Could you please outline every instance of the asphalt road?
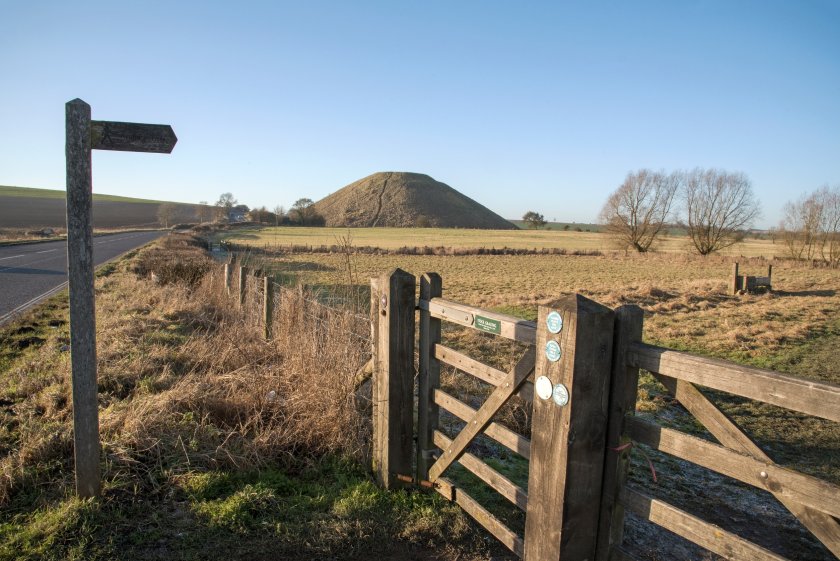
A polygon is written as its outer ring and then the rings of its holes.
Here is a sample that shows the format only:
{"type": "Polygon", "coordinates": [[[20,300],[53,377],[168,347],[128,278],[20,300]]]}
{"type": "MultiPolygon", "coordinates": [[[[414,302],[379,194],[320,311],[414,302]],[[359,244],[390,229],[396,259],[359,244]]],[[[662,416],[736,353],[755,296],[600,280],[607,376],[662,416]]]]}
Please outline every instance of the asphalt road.
{"type": "MultiPolygon", "coordinates": [[[[67,250],[66,241],[61,241],[5,246],[0,246],[0,324],[4,323],[16,315],[39,301],[64,288],[67,282],[67,250]]],[[[166,232],[155,231],[151,232],[133,232],[94,237],[94,259],[97,266],[102,264],[122,254],[162,236],[166,232]]]]}

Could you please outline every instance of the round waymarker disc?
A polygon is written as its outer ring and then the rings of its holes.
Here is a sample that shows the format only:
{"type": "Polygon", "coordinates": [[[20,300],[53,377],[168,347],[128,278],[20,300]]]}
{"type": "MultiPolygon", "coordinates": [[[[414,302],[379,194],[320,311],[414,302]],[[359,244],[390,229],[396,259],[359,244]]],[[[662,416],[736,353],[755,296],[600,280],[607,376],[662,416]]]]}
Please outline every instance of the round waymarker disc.
{"type": "Polygon", "coordinates": [[[552,397],[553,385],[551,381],[547,376],[541,376],[537,378],[535,385],[535,390],[539,398],[546,400],[552,397]]]}

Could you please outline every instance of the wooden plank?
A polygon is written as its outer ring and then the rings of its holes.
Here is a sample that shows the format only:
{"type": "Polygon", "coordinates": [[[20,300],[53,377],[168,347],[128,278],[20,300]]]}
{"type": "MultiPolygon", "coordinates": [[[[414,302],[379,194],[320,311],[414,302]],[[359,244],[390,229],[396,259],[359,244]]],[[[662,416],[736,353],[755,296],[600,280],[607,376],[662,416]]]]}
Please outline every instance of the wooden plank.
{"type": "Polygon", "coordinates": [[[491,421],[492,417],[498,410],[524,382],[534,369],[534,354],[526,353],[507,376],[506,380],[495,389],[467,425],[457,436],[453,442],[452,446],[442,451],[442,455],[429,470],[429,481],[435,481],[451,463],[457,460],[475,436],[482,432],[491,421]]]}
{"type": "Polygon", "coordinates": [[[491,513],[460,488],[455,487],[453,483],[445,478],[439,478],[436,484],[436,489],[440,494],[459,505],[466,512],[504,545],[520,558],[524,558],[524,544],[522,539],[507,527],[491,513]]]}
{"type": "Polygon", "coordinates": [[[408,475],[412,473],[413,439],[413,401],[414,379],[413,355],[415,328],[415,293],[416,281],[414,276],[399,269],[384,275],[372,287],[372,313],[378,321],[373,389],[373,469],[378,482],[389,490],[407,485],[398,479],[398,475],[408,475]]]}
{"type": "Polygon", "coordinates": [[[498,323],[498,334],[503,337],[528,344],[534,344],[536,340],[536,324],[531,321],[523,320],[517,317],[485,310],[441,298],[434,298],[430,300],[419,300],[419,308],[430,312],[433,317],[440,318],[461,325],[484,331],[490,331],[486,328],[482,329],[475,323],[478,317],[498,323]]]}
{"type": "Polygon", "coordinates": [[[750,456],[675,430],[665,428],[638,418],[628,418],[625,425],[627,436],[634,441],[646,444],[660,451],[686,460],[740,481],[771,492],[778,498],[784,498],[815,509],[836,517],[840,517],[840,488],[822,480],[764,461],[756,460],[750,456]]]}
{"type": "MultiPolygon", "coordinates": [[[[458,460],[460,464],[508,500],[524,511],[527,509],[528,496],[526,491],[506,477],[493,469],[479,458],[466,451],[458,460]]],[[[452,445],[452,440],[442,433],[436,430],[434,434],[434,444],[443,450],[452,445]]]]}
{"type": "MultiPolygon", "coordinates": [[[[764,462],[772,462],[771,458],[757,445],[731,420],[695,387],[691,383],[661,375],[656,373],[655,376],[682,405],[699,421],[706,427],[719,442],[728,448],[742,452],[764,462]]],[[[840,559],[840,523],[830,516],[783,497],[776,498],[836,556],[840,559]]]]}
{"type": "MultiPolygon", "coordinates": [[[[418,481],[428,480],[428,471],[433,461],[433,435],[438,426],[439,415],[438,406],[434,398],[434,393],[440,384],[440,363],[432,351],[441,339],[441,319],[432,318],[428,311],[420,310],[420,334],[418,351],[419,355],[418,390],[418,421],[417,436],[418,440],[416,464],[416,477],[418,481]]],[[[425,273],[420,280],[420,298],[428,300],[442,295],[442,279],[437,273],[425,273]]]]}
{"type": "MultiPolygon", "coordinates": [[[[491,385],[498,386],[505,378],[507,374],[503,371],[489,366],[453,349],[441,344],[434,344],[434,355],[436,359],[475,377],[491,385]]],[[[529,402],[533,401],[533,382],[526,380],[518,394],[521,398],[529,402]]],[[[535,352],[531,349],[525,352],[535,352]]]]}
{"type": "Polygon", "coordinates": [[[529,496],[525,534],[526,557],[530,560],[594,559],[599,519],[609,403],[614,319],[613,311],[580,295],[571,295],[548,306],[540,306],[536,347],[538,352],[536,377],[546,376],[555,387],[562,382],[569,393],[568,403],[561,407],[551,399],[534,398],[532,422],[532,443],[528,490],[529,496]],[[549,333],[545,322],[552,311],[561,314],[563,327],[559,335],[549,333]],[[556,361],[549,360],[546,350],[548,341],[560,342],[561,358],[556,361]]]}
{"type": "Polygon", "coordinates": [[[163,153],[170,154],[178,140],[170,125],[132,123],[112,121],[91,121],[90,140],[91,148],[101,150],[163,153]]]}
{"type": "Polygon", "coordinates": [[[638,306],[621,306],[616,311],[613,350],[612,373],[606,443],[607,448],[604,469],[596,561],[607,561],[613,552],[624,540],[624,511],[617,498],[626,481],[630,465],[630,448],[622,445],[627,444],[627,439],[622,437],[625,415],[634,415],[637,398],[639,369],[626,365],[626,352],[629,344],[641,341],[643,329],[643,312],[638,306]]]}
{"type": "Polygon", "coordinates": [[[92,169],[90,140],[91,110],[90,105],[79,99],[66,103],[66,186],[67,238],[70,332],[75,470],[76,489],[79,496],[85,498],[101,495],[96,346],[92,208],[92,169]]]}
{"type": "MultiPolygon", "coordinates": [[[[531,450],[531,445],[529,439],[519,434],[496,422],[491,422],[484,431],[485,435],[493,439],[502,445],[528,459],[530,458],[531,450]]],[[[434,399],[437,405],[445,409],[457,417],[468,422],[475,416],[476,410],[452,396],[442,390],[439,389],[434,392],[434,399]]]]}
{"type": "Polygon", "coordinates": [[[628,349],[628,361],[633,366],[714,389],[730,393],[840,423],[840,386],[827,383],[808,380],[767,370],[744,366],[718,359],[702,357],[637,342],[628,349]]]}
{"type": "Polygon", "coordinates": [[[660,500],[651,498],[631,489],[625,488],[619,499],[627,509],[645,519],[689,540],[698,545],[731,561],[788,561],[784,558],[717,526],[704,521],[660,500]]]}

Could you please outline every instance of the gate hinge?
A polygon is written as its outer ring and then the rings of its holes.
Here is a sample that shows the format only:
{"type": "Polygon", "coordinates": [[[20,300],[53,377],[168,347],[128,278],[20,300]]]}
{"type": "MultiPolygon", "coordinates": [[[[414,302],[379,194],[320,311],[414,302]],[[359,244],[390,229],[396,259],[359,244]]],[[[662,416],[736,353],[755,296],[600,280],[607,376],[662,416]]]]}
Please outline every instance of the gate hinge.
{"type": "Polygon", "coordinates": [[[394,474],[398,480],[408,484],[417,485],[422,487],[431,489],[435,487],[435,485],[433,482],[426,480],[421,480],[419,481],[415,478],[411,476],[402,474],[394,474]]]}

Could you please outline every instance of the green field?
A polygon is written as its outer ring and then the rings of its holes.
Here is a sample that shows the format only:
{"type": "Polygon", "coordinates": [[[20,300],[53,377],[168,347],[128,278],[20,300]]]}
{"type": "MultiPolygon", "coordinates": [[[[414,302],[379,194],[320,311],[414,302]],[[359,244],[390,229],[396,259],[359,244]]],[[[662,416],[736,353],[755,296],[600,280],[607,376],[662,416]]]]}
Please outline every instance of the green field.
{"type": "MultiPolygon", "coordinates": [[[[351,228],[295,227],[263,227],[220,234],[219,238],[259,247],[297,245],[343,245],[342,240],[349,238],[351,245],[358,247],[370,246],[386,249],[396,249],[404,247],[491,248],[538,249],[564,249],[568,251],[614,251],[619,250],[608,235],[598,232],[551,230],[482,230],[427,228],[351,228]]],[[[721,255],[771,258],[783,255],[784,248],[768,239],[748,239],[722,251],[721,255]]],[[[683,236],[667,236],[656,246],[656,250],[671,253],[693,253],[689,238],[683,236]]]]}

